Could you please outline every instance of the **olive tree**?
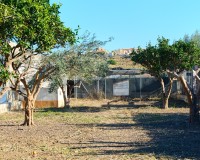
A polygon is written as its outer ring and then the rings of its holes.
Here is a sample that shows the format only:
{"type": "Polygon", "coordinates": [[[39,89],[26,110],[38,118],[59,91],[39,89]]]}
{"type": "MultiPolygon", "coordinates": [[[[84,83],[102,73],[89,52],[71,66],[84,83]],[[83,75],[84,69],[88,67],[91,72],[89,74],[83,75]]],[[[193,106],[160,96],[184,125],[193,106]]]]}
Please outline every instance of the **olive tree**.
{"type": "Polygon", "coordinates": [[[71,92],[75,85],[77,85],[82,81],[91,82],[93,78],[99,77],[103,77],[108,70],[108,64],[105,56],[101,54],[97,53],[97,48],[98,48],[106,43],[112,39],[110,39],[107,41],[102,41],[96,40],[96,39],[95,35],[91,35],[88,31],[84,35],[79,38],[79,42],[71,46],[68,46],[68,48],[62,51],[60,51],[54,54],[58,55],[64,58],[57,58],[58,63],[59,67],[58,71],[51,75],[50,80],[50,92],[56,91],[59,86],[63,92],[63,96],[64,102],[65,107],[69,107],[71,95],[71,92]],[[74,85],[71,85],[66,82],[66,79],[74,79],[75,77],[78,78],[78,79],[74,85]],[[66,97],[65,88],[66,84],[67,85],[69,92],[68,97],[66,97]]]}

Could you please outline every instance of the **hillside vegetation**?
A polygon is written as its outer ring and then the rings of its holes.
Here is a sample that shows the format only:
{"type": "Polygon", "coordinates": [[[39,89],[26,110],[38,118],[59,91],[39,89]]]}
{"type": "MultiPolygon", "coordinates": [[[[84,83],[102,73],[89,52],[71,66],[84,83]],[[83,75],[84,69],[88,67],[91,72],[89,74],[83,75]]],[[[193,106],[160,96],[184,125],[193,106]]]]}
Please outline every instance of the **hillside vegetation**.
{"type": "Polygon", "coordinates": [[[113,69],[111,68],[120,68],[127,69],[138,68],[142,68],[142,66],[138,64],[134,64],[134,62],[128,57],[124,57],[117,55],[116,55],[111,58],[110,59],[115,61],[117,63],[113,64],[111,64],[110,63],[109,68],[113,69]]]}

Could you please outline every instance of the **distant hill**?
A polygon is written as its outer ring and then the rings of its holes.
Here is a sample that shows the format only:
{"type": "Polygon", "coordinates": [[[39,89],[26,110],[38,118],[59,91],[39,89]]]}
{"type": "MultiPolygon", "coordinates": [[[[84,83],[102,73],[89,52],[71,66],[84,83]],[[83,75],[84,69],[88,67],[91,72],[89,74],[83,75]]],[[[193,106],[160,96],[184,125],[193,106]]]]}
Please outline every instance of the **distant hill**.
{"type": "Polygon", "coordinates": [[[110,69],[114,68],[125,69],[142,68],[143,68],[142,66],[138,64],[133,64],[135,63],[131,60],[130,55],[134,49],[135,48],[126,48],[114,50],[110,52],[106,50],[103,48],[97,48],[96,51],[96,53],[104,55],[106,55],[107,58],[110,63],[109,67],[110,69]]]}
{"type": "Polygon", "coordinates": [[[109,68],[113,69],[111,68],[121,68],[126,69],[139,68],[143,68],[141,65],[137,64],[135,66],[134,62],[129,58],[131,57],[126,56],[126,57],[119,55],[115,55],[109,58],[113,60],[117,63],[114,65],[110,64],[109,67],[109,68]]]}
{"type": "Polygon", "coordinates": [[[112,56],[117,56],[115,55],[124,56],[129,56],[130,54],[134,49],[135,48],[128,48],[124,49],[125,48],[121,49],[114,50],[111,52],[112,56]]]}

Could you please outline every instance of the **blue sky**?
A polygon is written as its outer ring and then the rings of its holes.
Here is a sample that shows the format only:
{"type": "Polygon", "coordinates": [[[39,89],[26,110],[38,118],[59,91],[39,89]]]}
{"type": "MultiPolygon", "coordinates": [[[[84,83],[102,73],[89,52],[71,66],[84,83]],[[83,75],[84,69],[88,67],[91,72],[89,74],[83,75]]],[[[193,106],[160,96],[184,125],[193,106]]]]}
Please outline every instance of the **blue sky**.
{"type": "Polygon", "coordinates": [[[110,51],[113,50],[123,48],[135,48],[139,46],[144,47],[146,46],[148,42],[155,44],[158,36],[163,36],[171,40],[172,42],[181,38],[186,34],[192,35],[196,30],[200,30],[200,0],[50,0],[51,3],[55,2],[62,4],[61,10],[61,19],[67,27],[74,29],[79,25],[81,29],[80,34],[87,30],[92,33],[96,33],[95,34],[98,40],[108,40],[109,37],[114,37],[113,41],[108,43],[104,48],[110,51]]]}

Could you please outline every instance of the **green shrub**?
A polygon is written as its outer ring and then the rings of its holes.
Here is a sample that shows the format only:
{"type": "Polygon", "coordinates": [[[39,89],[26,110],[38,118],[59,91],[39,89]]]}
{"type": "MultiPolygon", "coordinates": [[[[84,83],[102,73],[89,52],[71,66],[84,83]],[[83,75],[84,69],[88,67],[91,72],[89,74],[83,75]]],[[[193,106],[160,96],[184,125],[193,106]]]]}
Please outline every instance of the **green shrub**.
{"type": "Polygon", "coordinates": [[[118,63],[113,59],[109,59],[111,60],[108,60],[108,64],[115,65],[118,63]]]}

